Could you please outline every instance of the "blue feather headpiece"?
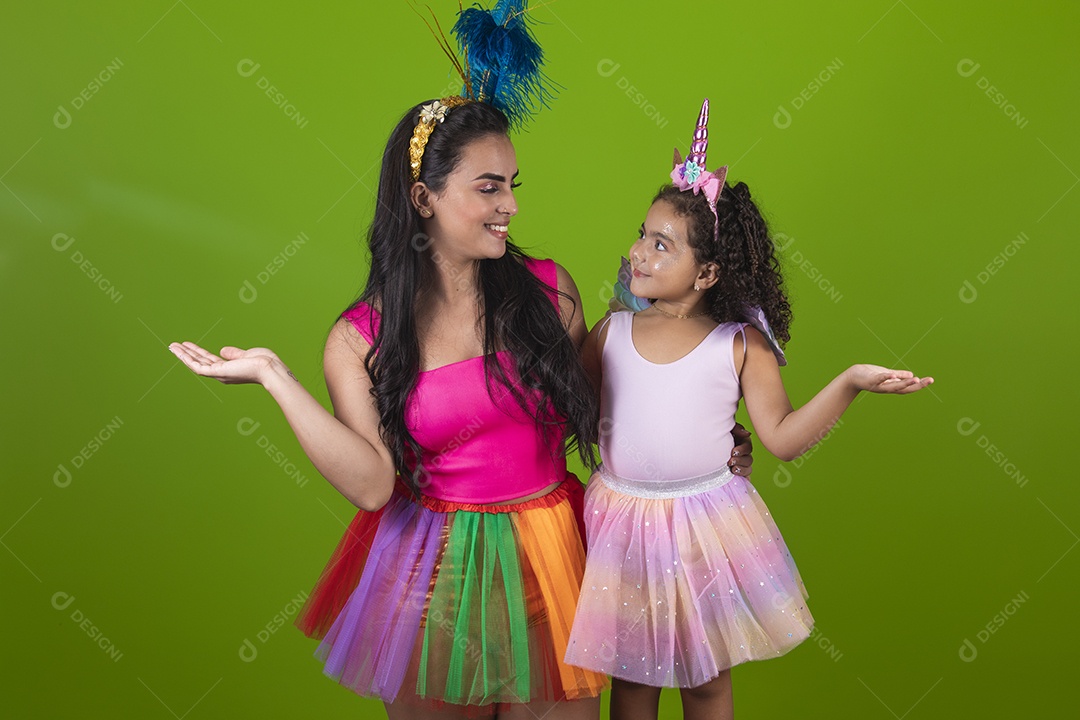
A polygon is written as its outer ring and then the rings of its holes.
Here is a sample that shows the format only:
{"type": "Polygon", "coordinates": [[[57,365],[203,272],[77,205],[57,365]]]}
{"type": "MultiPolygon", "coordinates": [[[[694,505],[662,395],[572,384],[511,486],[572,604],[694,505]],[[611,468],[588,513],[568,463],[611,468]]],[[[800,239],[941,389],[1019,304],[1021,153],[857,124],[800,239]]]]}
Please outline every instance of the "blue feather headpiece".
{"type": "Polygon", "coordinates": [[[515,130],[521,129],[532,114],[547,105],[553,94],[552,83],[542,72],[543,54],[528,25],[527,0],[498,0],[490,11],[479,6],[461,10],[452,31],[457,40],[463,60],[459,61],[432,10],[433,25],[421,16],[463,80],[462,95],[443,98],[423,106],[409,146],[409,162],[413,182],[419,181],[424,151],[431,133],[453,108],[470,101],[484,102],[501,111],[515,130]]]}
{"type": "Polygon", "coordinates": [[[527,0],[500,0],[489,10],[476,6],[462,11],[452,30],[464,58],[465,97],[493,105],[505,114],[515,129],[520,129],[531,115],[548,104],[553,94],[552,82],[542,72],[543,53],[529,26],[527,0]]]}

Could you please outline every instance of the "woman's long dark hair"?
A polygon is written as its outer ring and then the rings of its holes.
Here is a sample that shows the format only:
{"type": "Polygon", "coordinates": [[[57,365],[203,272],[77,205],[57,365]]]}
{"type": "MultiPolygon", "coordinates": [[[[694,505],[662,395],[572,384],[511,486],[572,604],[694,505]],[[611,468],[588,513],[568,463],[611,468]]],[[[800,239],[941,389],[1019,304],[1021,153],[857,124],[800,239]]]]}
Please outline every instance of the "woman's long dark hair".
{"type": "MultiPolygon", "coordinates": [[[[407,149],[421,110],[419,104],[408,111],[392,131],[383,156],[374,217],[368,233],[372,265],[365,290],[349,310],[364,302],[375,305],[381,312],[381,325],[365,361],[379,412],[382,438],[392,451],[398,471],[410,489],[419,496],[424,475],[421,447],[407,428],[405,410],[420,373],[420,350],[417,332],[417,303],[434,278],[435,269],[419,214],[409,198],[412,181],[407,149]]],[[[547,288],[522,262],[526,254],[510,242],[503,257],[478,262],[478,300],[483,312],[483,342],[488,393],[494,401],[509,394],[523,411],[535,416],[538,428],[549,441],[555,433],[566,436],[587,466],[596,468],[593,446],[597,440],[598,404],[582,365],[577,347],[568,335],[547,288]],[[494,353],[508,350],[513,366],[509,377],[494,353]]],[[[420,179],[435,193],[441,192],[468,144],[492,135],[508,135],[508,121],[502,113],[485,103],[471,102],[451,110],[431,134],[423,154],[420,179]]]]}
{"type": "Polygon", "coordinates": [[[683,192],[673,185],[662,186],[653,201],[662,200],[671,204],[677,214],[687,219],[690,244],[699,263],[715,262],[719,267],[719,281],[706,291],[705,297],[710,317],[717,322],[741,321],[746,307],[761,307],[778,341],[783,345],[790,339],[791,308],[785,292],[779,258],[765,221],[752,199],[747,184],[740,182],[733,186],[725,185],[717,201],[717,220],[713,216],[704,193],[683,192]],[[714,221],[718,229],[714,241],[714,221]]]}

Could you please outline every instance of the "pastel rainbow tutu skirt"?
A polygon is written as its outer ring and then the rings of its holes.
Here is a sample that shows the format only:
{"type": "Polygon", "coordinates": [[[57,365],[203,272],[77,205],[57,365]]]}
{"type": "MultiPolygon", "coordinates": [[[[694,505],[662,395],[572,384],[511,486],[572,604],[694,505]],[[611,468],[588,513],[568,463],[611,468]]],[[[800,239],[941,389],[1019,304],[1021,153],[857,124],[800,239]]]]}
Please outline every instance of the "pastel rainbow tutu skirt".
{"type": "Polygon", "coordinates": [[[590,480],[585,499],[588,560],[566,659],[571,664],[633,682],[660,687],[697,687],[717,677],[721,672],[739,663],[782,655],[809,636],[814,620],[805,605],[807,594],[793,560],[763,501],[749,481],[724,469],[706,476],[673,482],[637,481],[615,477],[603,468],[590,480]]]}
{"type": "Polygon", "coordinates": [[[326,663],[324,672],[359,694],[392,702],[416,702],[423,705],[473,706],[473,710],[494,712],[502,704],[544,700],[555,701],[597,696],[608,684],[604,676],[563,662],[584,569],[584,549],[580,522],[583,488],[571,474],[556,490],[540,498],[516,504],[472,505],[424,497],[419,503],[400,487],[380,512],[358,512],[297,619],[297,625],[309,636],[322,640],[315,655],[326,663]]]}

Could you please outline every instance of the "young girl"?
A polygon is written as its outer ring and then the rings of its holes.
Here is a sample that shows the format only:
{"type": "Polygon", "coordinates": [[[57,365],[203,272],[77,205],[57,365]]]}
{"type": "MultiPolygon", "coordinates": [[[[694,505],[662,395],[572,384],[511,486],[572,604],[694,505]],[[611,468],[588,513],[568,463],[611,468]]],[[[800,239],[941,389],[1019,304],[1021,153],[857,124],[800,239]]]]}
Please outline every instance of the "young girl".
{"type": "Polygon", "coordinates": [[[584,358],[601,391],[600,447],[603,465],[586,490],[587,564],[567,655],[570,664],[613,675],[612,718],[657,718],[660,687],[680,687],[686,718],[720,718],[733,716],[729,668],[739,663],[781,655],[808,637],[814,621],[805,605],[806,591],[780,533],[751,483],[726,468],[737,404],[743,396],[753,425],[766,448],[785,461],[798,457],[826,433],[861,390],[905,395],[927,386],[933,379],[871,365],[854,365],[839,375],[802,408],[793,410],[778,372],[784,356],[772,336],[786,343],[791,318],[773,242],[745,184],[724,185],[726,170],[705,171],[708,107],[706,99],[687,161],[677,158],[671,184],[658,192],[630,254],[629,293],[654,302],[638,312],[616,312],[595,327],[584,344],[584,358]]]}

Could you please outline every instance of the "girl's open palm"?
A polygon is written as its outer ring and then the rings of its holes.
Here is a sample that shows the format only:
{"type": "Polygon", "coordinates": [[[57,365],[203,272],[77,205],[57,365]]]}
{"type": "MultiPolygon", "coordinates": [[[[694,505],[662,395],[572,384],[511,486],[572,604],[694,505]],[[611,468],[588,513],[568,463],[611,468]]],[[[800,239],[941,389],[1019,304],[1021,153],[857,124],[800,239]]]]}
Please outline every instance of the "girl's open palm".
{"type": "Polygon", "coordinates": [[[884,394],[910,394],[926,387],[933,383],[933,377],[917,378],[911,371],[895,370],[869,364],[859,364],[851,367],[848,371],[851,382],[860,390],[884,394]]]}
{"type": "Polygon", "coordinates": [[[216,379],[225,384],[261,383],[271,369],[273,362],[279,360],[274,352],[266,348],[252,348],[245,350],[230,346],[223,347],[220,356],[214,354],[191,342],[171,343],[169,350],[175,355],[195,374],[216,379]]]}

